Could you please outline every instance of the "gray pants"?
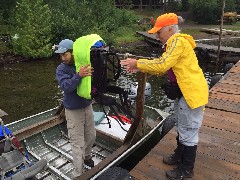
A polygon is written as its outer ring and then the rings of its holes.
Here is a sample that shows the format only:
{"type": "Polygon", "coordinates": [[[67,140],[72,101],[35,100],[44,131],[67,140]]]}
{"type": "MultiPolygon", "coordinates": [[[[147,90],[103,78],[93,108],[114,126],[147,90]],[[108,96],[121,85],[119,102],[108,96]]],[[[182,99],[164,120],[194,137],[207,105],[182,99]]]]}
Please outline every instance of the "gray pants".
{"type": "Polygon", "coordinates": [[[73,155],[74,173],[74,177],[78,177],[82,174],[83,162],[83,161],[87,156],[91,156],[91,153],[92,147],[95,141],[96,136],[96,132],[94,123],[94,119],[92,105],[91,105],[87,107],[86,108],[73,110],[65,109],[66,119],[67,121],[68,135],[70,139],[71,146],[73,155]]]}
{"type": "Polygon", "coordinates": [[[185,98],[183,97],[178,100],[175,101],[175,106],[174,108],[177,120],[176,126],[179,134],[179,140],[183,145],[188,146],[193,146],[198,144],[199,138],[198,136],[200,127],[201,127],[203,118],[204,106],[199,107],[194,109],[191,109],[186,102],[185,98]]]}

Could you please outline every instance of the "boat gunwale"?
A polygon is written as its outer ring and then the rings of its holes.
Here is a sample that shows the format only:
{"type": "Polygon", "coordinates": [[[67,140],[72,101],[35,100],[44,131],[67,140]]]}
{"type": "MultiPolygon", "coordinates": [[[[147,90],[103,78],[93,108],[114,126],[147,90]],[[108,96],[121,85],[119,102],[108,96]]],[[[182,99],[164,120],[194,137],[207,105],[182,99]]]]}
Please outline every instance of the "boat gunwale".
{"type": "Polygon", "coordinates": [[[6,124],[6,126],[11,126],[26,120],[32,118],[36,117],[37,116],[41,115],[54,110],[58,109],[58,107],[57,107],[50,109],[36,114],[29,116],[25,118],[23,118],[19,120],[6,124]]]}

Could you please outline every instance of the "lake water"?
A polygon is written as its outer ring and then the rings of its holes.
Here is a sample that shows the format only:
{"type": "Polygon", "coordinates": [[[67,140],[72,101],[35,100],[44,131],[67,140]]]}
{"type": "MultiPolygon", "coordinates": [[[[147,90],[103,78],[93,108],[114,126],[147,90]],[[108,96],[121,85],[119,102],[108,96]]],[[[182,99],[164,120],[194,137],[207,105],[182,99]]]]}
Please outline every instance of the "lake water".
{"type": "MultiPolygon", "coordinates": [[[[27,62],[5,65],[0,68],[0,108],[8,113],[9,115],[3,117],[5,123],[9,123],[20,119],[58,106],[61,102],[63,96],[57,85],[55,78],[55,70],[60,62],[60,60],[56,58],[43,60],[27,62]]],[[[146,102],[146,104],[163,110],[171,113],[173,104],[169,99],[167,99],[160,87],[162,83],[166,81],[166,76],[161,77],[151,76],[147,79],[151,85],[152,91],[152,95],[146,102]]],[[[124,49],[121,51],[126,51],[138,55],[150,56],[158,54],[162,54],[159,47],[140,46],[138,47],[124,49]]],[[[118,83],[128,85],[132,82],[137,82],[137,74],[134,75],[129,75],[121,77],[118,83]]],[[[206,77],[208,80],[214,75],[214,66],[203,64],[202,67],[206,77]]]]}

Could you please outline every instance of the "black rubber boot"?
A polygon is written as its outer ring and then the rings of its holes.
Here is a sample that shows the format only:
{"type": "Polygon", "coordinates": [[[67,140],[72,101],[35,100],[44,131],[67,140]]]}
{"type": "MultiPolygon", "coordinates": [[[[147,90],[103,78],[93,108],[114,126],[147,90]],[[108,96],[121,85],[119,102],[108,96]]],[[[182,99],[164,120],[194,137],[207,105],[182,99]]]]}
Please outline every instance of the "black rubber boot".
{"type": "Polygon", "coordinates": [[[94,167],[94,162],[91,156],[89,157],[85,157],[84,164],[92,168],[94,167]]]}
{"type": "Polygon", "coordinates": [[[170,179],[175,180],[188,179],[192,179],[194,175],[194,172],[193,172],[196,155],[197,146],[184,146],[184,148],[182,156],[182,161],[178,166],[178,167],[172,170],[166,172],[167,177],[170,179]]]}
{"type": "Polygon", "coordinates": [[[164,157],[163,159],[163,163],[170,165],[178,165],[180,163],[182,156],[184,145],[182,145],[179,141],[179,136],[176,137],[177,143],[177,147],[174,151],[174,153],[169,155],[168,157],[164,157]]]}

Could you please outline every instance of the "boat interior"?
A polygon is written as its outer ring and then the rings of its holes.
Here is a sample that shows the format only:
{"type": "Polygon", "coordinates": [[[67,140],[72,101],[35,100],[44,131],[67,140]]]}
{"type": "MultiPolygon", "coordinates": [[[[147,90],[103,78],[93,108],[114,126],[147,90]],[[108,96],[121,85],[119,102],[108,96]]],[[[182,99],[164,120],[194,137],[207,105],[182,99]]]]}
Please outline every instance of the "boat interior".
{"type": "MultiPolygon", "coordinates": [[[[55,115],[58,109],[55,108],[21,120],[8,124],[7,127],[12,131],[14,136],[20,141],[24,149],[30,160],[30,165],[25,163],[26,157],[19,152],[11,155],[21,157],[20,160],[13,163],[14,165],[5,168],[1,166],[0,167],[2,179],[4,179],[4,172],[10,176],[13,171],[15,173],[24,169],[32,164],[36,164],[42,160],[46,160],[47,165],[44,168],[36,170],[34,176],[35,179],[42,179],[46,180],[51,179],[64,179],[68,180],[73,179],[73,168],[71,147],[67,133],[66,122],[63,114],[55,115]]],[[[101,166],[101,162],[105,159],[110,156],[123,145],[125,137],[131,125],[127,123],[123,124],[119,123],[117,120],[110,116],[108,117],[111,123],[111,128],[109,128],[108,120],[103,112],[94,111],[94,118],[97,135],[96,141],[92,151],[92,155],[95,165],[92,169],[84,164],[84,173],[90,170],[94,172],[88,176],[94,175],[98,170],[93,170],[96,166],[96,169],[103,169],[106,165],[106,163],[101,166]]],[[[147,122],[146,125],[146,136],[154,127],[158,127],[160,123],[167,115],[156,109],[149,107],[145,107],[146,110],[144,115],[147,122]]],[[[0,161],[4,158],[1,155],[0,161]]],[[[127,145],[124,151],[128,149],[127,145]]]]}

